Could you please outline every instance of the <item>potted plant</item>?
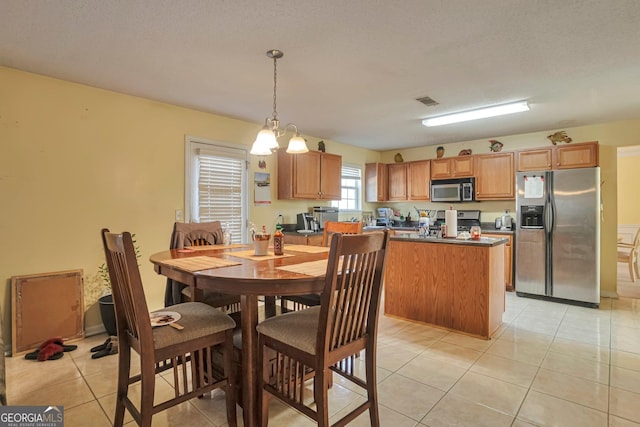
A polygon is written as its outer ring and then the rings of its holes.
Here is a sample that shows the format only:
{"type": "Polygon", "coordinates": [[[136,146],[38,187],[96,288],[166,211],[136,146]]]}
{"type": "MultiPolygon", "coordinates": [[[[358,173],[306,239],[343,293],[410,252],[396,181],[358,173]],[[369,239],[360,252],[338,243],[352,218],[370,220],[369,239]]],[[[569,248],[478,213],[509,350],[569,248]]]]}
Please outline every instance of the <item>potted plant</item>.
{"type": "MultiPolygon", "coordinates": [[[[88,281],[89,285],[85,291],[85,304],[89,305],[98,302],[102,321],[106,331],[111,336],[117,335],[115,311],[111,289],[111,285],[109,271],[105,262],[98,267],[98,273],[88,281]]],[[[141,258],[141,251],[135,240],[135,234],[132,234],[133,241],[137,259],[141,258]]]]}

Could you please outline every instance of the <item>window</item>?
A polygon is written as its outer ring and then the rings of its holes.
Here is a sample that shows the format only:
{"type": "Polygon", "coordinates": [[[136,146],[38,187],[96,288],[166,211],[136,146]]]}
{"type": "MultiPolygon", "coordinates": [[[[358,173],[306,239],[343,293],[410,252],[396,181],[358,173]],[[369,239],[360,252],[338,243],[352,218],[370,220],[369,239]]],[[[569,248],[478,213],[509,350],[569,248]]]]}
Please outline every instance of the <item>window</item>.
{"type": "Polygon", "coordinates": [[[192,222],[207,222],[219,220],[224,226],[227,222],[231,231],[233,243],[241,243],[246,235],[247,213],[247,153],[245,149],[241,149],[222,143],[197,139],[192,137],[186,137],[185,198],[186,211],[185,220],[192,222]]]}
{"type": "Polygon", "coordinates": [[[358,211],[361,210],[361,169],[356,166],[347,165],[343,164],[341,175],[341,200],[331,202],[331,207],[337,207],[342,211],[354,210],[358,211]]]}

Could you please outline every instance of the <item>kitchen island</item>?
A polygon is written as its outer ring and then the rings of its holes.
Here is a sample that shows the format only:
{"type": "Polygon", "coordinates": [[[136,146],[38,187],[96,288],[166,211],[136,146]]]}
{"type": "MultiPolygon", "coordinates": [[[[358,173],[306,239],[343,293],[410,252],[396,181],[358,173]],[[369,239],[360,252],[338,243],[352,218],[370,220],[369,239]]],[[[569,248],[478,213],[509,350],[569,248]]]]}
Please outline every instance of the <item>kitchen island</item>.
{"type": "Polygon", "coordinates": [[[500,327],[505,307],[504,254],[506,239],[484,237],[478,240],[443,239],[414,234],[403,234],[390,237],[385,272],[385,315],[436,325],[487,339],[500,327]]]}

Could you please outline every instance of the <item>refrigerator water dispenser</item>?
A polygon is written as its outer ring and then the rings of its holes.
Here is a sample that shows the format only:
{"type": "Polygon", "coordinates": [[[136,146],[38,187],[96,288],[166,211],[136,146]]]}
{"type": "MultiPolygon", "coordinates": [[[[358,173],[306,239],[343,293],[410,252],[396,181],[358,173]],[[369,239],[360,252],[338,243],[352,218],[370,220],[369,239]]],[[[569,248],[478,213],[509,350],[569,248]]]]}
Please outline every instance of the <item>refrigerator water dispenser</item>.
{"type": "Polygon", "coordinates": [[[524,228],[534,227],[535,228],[541,228],[544,226],[543,217],[544,206],[521,206],[521,211],[520,226],[524,228]]]}

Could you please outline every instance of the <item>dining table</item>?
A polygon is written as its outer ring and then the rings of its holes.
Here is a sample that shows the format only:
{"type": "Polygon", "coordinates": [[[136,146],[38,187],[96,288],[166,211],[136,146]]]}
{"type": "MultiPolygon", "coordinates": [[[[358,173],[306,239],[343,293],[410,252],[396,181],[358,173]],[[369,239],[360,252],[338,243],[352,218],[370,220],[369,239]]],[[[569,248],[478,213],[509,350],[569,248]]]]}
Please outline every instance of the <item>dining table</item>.
{"type": "Polygon", "coordinates": [[[281,295],[303,295],[322,292],[323,287],[329,248],[303,245],[285,245],[284,255],[275,255],[271,246],[265,256],[255,256],[253,245],[232,244],[228,245],[216,245],[167,250],[151,255],[150,259],[157,273],[192,287],[197,301],[205,289],[240,296],[241,311],[240,316],[242,343],[242,402],[244,425],[249,427],[258,425],[258,404],[257,399],[260,382],[258,376],[258,349],[258,336],[256,328],[258,321],[259,297],[264,296],[266,300],[272,301],[272,315],[276,314],[274,298],[281,295]]]}

